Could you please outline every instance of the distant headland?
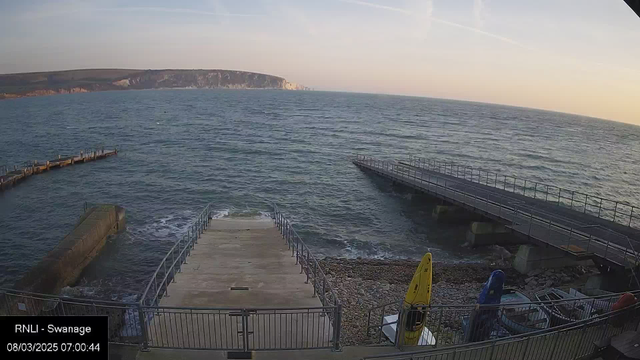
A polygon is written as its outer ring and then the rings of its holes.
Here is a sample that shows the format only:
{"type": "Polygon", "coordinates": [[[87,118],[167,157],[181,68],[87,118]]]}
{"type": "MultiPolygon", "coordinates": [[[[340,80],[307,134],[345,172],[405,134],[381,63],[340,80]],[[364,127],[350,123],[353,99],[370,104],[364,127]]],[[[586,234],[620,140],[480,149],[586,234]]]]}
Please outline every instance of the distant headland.
{"type": "Polygon", "coordinates": [[[201,88],[262,89],[302,90],[312,90],[304,86],[289,82],[281,77],[270,75],[250,72],[230,70],[179,70],[175,69],[153,70],[119,69],[81,69],[75,70],[44,72],[5,74],[0,74],[0,99],[72,93],[115,90],[180,88],[201,88]]]}

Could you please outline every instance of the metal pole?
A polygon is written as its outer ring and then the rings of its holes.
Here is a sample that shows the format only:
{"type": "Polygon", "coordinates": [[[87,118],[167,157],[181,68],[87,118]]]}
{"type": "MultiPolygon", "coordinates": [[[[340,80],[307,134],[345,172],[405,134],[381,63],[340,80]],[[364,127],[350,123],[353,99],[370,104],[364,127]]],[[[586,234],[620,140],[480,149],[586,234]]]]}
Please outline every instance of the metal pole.
{"type": "Polygon", "coordinates": [[[141,330],[141,337],[140,346],[141,346],[140,350],[145,352],[149,351],[148,342],[148,336],[146,327],[145,323],[145,319],[143,311],[141,304],[137,304],[138,316],[139,325],[141,330]]]}
{"type": "Polygon", "coordinates": [[[340,351],[340,339],[341,323],[341,319],[342,309],[341,304],[337,304],[336,308],[335,306],[334,322],[333,327],[334,325],[334,345],[333,350],[336,351],[340,351]]]}
{"type": "Polygon", "coordinates": [[[634,207],[631,207],[630,218],[629,217],[629,222],[628,226],[630,227],[632,222],[633,213],[634,207]]]}
{"type": "Polygon", "coordinates": [[[614,213],[613,222],[617,221],[616,220],[616,218],[617,212],[618,202],[616,201],[614,209],[614,213]]]}
{"type": "Polygon", "coordinates": [[[526,196],[526,191],[527,185],[526,187],[527,183],[527,179],[525,179],[524,182],[523,195],[526,196]]]}
{"type": "Polygon", "coordinates": [[[572,189],[571,205],[571,209],[573,210],[574,192],[575,193],[572,189]]]}
{"type": "Polygon", "coordinates": [[[588,195],[585,194],[585,199],[584,204],[583,213],[586,213],[586,209],[587,205],[588,195]]]}

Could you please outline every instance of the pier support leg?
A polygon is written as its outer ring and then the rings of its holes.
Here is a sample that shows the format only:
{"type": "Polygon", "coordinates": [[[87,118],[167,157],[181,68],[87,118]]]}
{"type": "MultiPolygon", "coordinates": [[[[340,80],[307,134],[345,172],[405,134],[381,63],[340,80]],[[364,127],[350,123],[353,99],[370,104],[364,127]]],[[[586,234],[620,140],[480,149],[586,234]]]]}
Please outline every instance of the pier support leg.
{"type": "Polygon", "coordinates": [[[560,250],[552,248],[547,248],[530,245],[520,245],[520,246],[513,261],[513,268],[522,274],[526,274],[538,268],[553,268],[582,265],[592,265],[592,260],[585,260],[579,261],[573,258],[568,254],[560,250]]]}
{"type": "Polygon", "coordinates": [[[524,244],[526,242],[513,235],[511,231],[501,224],[490,222],[472,222],[466,235],[467,243],[472,247],[491,245],[509,245],[524,244]]]}
{"type": "Polygon", "coordinates": [[[437,205],[434,209],[432,213],[432,217],[439,222],[456,223],[462,223],[475,220],[481,220],[481,215],[473,213],[459,207],[450,205],[437,205]]]}

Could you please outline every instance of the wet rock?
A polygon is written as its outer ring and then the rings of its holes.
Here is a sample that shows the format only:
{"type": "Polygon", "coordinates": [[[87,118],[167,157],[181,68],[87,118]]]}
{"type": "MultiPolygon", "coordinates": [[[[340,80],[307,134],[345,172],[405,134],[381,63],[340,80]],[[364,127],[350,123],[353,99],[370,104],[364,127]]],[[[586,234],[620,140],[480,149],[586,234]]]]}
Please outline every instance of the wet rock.
{"type": "Polygon", "coordinates": [[[528,274],[528,275],[534,277],[532,276],[536,276],[540,274],[545,270],[542,269],[535,269],[531,271],[528,274]]]}

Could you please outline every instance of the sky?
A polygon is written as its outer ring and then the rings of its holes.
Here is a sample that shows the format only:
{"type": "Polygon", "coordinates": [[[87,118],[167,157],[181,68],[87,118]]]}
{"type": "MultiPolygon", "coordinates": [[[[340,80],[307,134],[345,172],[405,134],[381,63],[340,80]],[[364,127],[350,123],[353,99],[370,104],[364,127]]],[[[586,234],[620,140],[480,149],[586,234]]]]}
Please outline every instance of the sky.
{"type": "Polygon", "coordinates": [[[239,0],[125,1],[115,0],[81,1],[0,0],[0,73],[7,73],[85,68],[137,68],[234,69],[272,74],[320,90],[397,94],[477,101],[545,109],[640,124],[640,18],[621,0],[239,0]]]}

